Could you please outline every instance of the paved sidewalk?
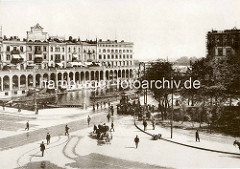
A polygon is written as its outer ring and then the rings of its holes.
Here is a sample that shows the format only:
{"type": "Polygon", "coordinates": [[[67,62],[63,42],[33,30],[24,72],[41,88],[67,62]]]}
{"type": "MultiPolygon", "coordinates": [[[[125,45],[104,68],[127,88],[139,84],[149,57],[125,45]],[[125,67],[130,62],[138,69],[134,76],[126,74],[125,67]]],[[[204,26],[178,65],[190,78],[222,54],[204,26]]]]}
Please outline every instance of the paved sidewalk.
{"type": "MultiPolygon", "coordinates": [[[[29,121],[30,127],[30,132],[35,131],[41,129],[45,129],[54,126],[62,124],[65,124],[74,121],[83,119],[87,119],[88,115],[92,116],[93,115],[102,112],[107,112],[109,111],[108,106],[107,107],[102,109],[100,108],[97,110],[93,111],[91,106],[86,109],[76,108],[57,108],[45,109],[39,110],[39,114],[37,116],[34,111],[23,110],[19,112],[14,108],[8,108],[10,107],[5,108],[5,111],[2,110],[2,107],[0,107],[0,138],[3,138],[20,134],[25,134],[28,132],[24,130],[26,125],[26,122],[29,121]]],[[[115,105],[120,101],[114,101],[110,103],[115,105]]]]}
{"type": "MultiPolygon", "coordinates": [[[[163,138],[180,143],[185,144],[192,146],[208,149],[233,153],[240,153],[238,147],[233,146],[233,142],[236,138],[229,136],[225,136],[218,134],[201,133],[201,131],[199,132],[200,134],[200,142],[196,142],[195,137],[195,130],[186,130],[173,128],[173,137],[171,140],[171,129],[169,128],[164,128],[157,125],[156,126],[154,131],[152,128],[152,124],[149,120],[146,132],[152,134],[162,134],[162,138],[163,138]],[[224,138],[226,140],[223,142],[224,138]]],[[[139,128],[144,129],[142,122],[136,121],[136,125],[137,124],[139,128]]]]}
{"type": "Polygon", "coordinates": [[[107,168],[122,169],[157,168],[205,168],[224,168],[239,167],[239,156],[226,155],[212,152],[203,151],[171,143],[161,140],[153,140],[147,135],[137,129],[133,124],[133,118],[130,116],[122,116],[117,120],[115,122],[115,132],[113,132],[113,139],[110,144],[98,145],[96,139],[89,137],[89,134],[92,130],[92,126],[75,132],[71,133],[69,139],[65,136],[57,136],[52,138],[51,144],[46,146],[46,152],[44,157],[41,157],[39,149],[39,145],[40,141],[31,143],[26,145],[0,152],[0,159],[7,159],[0,163],[0,168],[9,169],[16,168],[18,169],[27,168],[42,169],[44,165],[48,168],[60,169],[87,168],[107,168]],[[135,148],[134,139],[136,135],[139,135],[140,141],[138,149],[135,148]],[[7,156],[11,156],[11,158],[4,158],[7,156]]]}

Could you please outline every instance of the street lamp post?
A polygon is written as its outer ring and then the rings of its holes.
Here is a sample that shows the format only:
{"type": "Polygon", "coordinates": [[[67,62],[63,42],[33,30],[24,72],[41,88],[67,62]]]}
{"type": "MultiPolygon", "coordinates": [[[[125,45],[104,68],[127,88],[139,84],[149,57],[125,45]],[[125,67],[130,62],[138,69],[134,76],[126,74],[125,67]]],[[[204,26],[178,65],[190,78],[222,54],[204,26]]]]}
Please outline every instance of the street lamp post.
{"type": "MultiPolygon", "coordinates": [[[[173,99],[174,89],[172,86],[172,103],[171,116],[171,140],[173,136],[173,118],[174,109],[173,105],[174,107],[173,99]]],[[[174,72],[173,74],[173,69],[171,74],[173,78],[174,72]]]]}
{"type": "Polygon", "coordinates": [[[36,116],[38,113],[37,101],[36,96],[36,87],[34,87],[34,108],[36,116]]]}
{"type": "Polygon", "coordinates": [[[32,84],[33,84],[34,88],[33,87],[34,91],[34,109],[36,116],[38,113],[37,101],[36,96],[36,87],[33,83],[34,82],[29,82],[32,84]]]}
{"type": "Polygon", "coordinates": [[[172,104],[171,117],[171,138],[172,140],[173,132],[173,114],[174,110],[173,105],[173,93],[174,93],[172,88],[172,104]]]}

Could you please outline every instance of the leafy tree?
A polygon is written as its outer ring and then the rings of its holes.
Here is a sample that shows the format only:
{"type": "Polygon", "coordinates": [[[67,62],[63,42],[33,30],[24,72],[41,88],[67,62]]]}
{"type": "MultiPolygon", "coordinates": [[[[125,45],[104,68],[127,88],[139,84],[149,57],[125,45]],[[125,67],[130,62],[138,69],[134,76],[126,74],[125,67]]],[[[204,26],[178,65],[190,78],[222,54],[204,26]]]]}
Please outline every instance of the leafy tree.
{"type": "MultiPolygon", "coordinates": [[[[157,60],[159,61],[151,63],[148,66],[146,72],[146,80],[150,81],[149,82],[149,85],[154,79],[155,83],[157,80],[161,80],[162,81],[164,79],[170,81],[173,74],[172,64],[169,62],[157,60]]],[[[154,85],[150,87],[150,89],[153,93],[156,100],[158,100],[159,104],[160,112],[161,110],[162,119],[166,119],[167,117],[167,111],[169,107],[169,101],[168,96],[171,92],[171,88],[170,90],[167,86],[163,86],[163,84],[162,83],[162,88],[159,88],[159,86],[154,85]]]]}

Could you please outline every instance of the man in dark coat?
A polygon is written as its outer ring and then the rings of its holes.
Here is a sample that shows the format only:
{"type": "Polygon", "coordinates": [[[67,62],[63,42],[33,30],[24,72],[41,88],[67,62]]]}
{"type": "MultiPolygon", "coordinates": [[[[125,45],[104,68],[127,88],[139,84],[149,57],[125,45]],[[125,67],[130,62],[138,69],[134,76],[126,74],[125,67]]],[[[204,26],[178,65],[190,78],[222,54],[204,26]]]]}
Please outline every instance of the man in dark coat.
{"type": "Polygon", "coordinates": [[[155,130],[155,120],[153,118],[152,122],[153,130],[155,130]]]}
{"type": "Polygon", "coordinates": [[[88,114],[87,123],[88,121],[88,126],[89,126],[91,119],[91,118],[88,114]]]}
{"type": "Polygon", "coordinates": [[[108,122],[110,122],[110,114],[109,112],[107,116],[108,122]]]}
{"type": "Polygon", "coordinates": [[[27,121],[25,130],[29,130],[29,121],[27,121]]]}
{"type": "Polygon", "coordinates": [[[47,142],[47,146],[50,142],[50,139],[51,137],[48,131],[46,138],[47,142]]]}
{"type": "Polygon", "coordinates": [[[139,139],[137,134],[134,140],[136,146],[136,150],[138,148],[138,144],[140,140],[139,139]]]}
{"type": "Polygon", "coordinates": [[[66,124],[65,129],[65,135],[68,135],[69,137],[69,133],[68,130],[70,129],[66,124]]]}
{"type": "Polygon", "coordinates": [[[114,127],[114,123],[112,121],[111,126],[110,132],[111,131],[115,132],[114,127]]]}
{"type": "Polygon", "coordinates": [[[199,132],[197,128],[195,135],[196,139],[196,143],[198,140],[200,142],[199,132]]]}
{"type": "Polygon", "coordinates": [[[95,103],[93,103],[93,111],[95,111],[95,103]]]}
{"type": "Polygon", "coordinates": [[[40,145],[40,150],[42,153],[42,158],[44,156],[45,146],[43,140],[42,143],[40,145]]]}
{"type": "Polygon", "coordinates": [[[99,107],[99,105],[98,101],[96,105],[97,105],[97,111],[99,107]]]}
{"type": "Polygon", "coordinates": [[[143,121],[144,131],[146,131],[147,125],[147,121],[145,120],[143,121]]]}

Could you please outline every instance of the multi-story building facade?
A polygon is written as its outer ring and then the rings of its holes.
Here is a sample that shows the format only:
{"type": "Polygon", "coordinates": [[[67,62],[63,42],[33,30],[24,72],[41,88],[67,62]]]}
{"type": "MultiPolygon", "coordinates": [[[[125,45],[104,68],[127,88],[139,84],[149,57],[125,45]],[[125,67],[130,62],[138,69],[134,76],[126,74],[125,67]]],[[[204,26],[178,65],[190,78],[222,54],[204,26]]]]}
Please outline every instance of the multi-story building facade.
{"type": "Polygon", "coordinates": [[[0,71],[0,98],[8,98],[26,95],[31,88],[44,88],[43,80],[53,80],[56,82],[60,80],[65,80],[69,81],[72,80],[77,83],[84,83],[88,80],[109,80],[134,78],[134,72],[138,68],[134,66],[133,59],[133,43],[121,41],[121,42],[106,40],[108,41],[96,40],[89,40],[83,41],[70,37],[67,39],[49,36],[47,32],[44,32],[42,27],[37,23],[35,26],[31,27],[31,31],[27,31],[27,38],[22,40],[15,36],[9,38],[5,37],[0,39],[0,67],[2,71],[0,71]]]}
{"type": "Polygon", "coordinates": [[[221,31],[213,30],[207,34],[207,49],[208,57],[218,59],[220,59],[232,54],[239,52],[240,48],[240,30],[235,28],[233,28],[233,29],[221,31]]]}
{"type": "MultiPolygon", "coordinates": [[[[98,50],[98,60],[100,63],[108,68],[118,68],[120,69],[122,67],[132,66],[134,65],[133,60],[133,43],[129,42],[123,42],[125,41],[118,42],[117,40],[113,41],[107,40],[108,41],[103,41],[100,39],[97,44],[98,50]]],[[[121,75],[121,71],[113,73],[115,74],[113,75],[109,75],[116,77],[118,74],[119,78],[121,75]]],[[[122,72],[123,74],[124,77],[125,75],[125,73],[130,73],[128,72],[122,72]]]]}

